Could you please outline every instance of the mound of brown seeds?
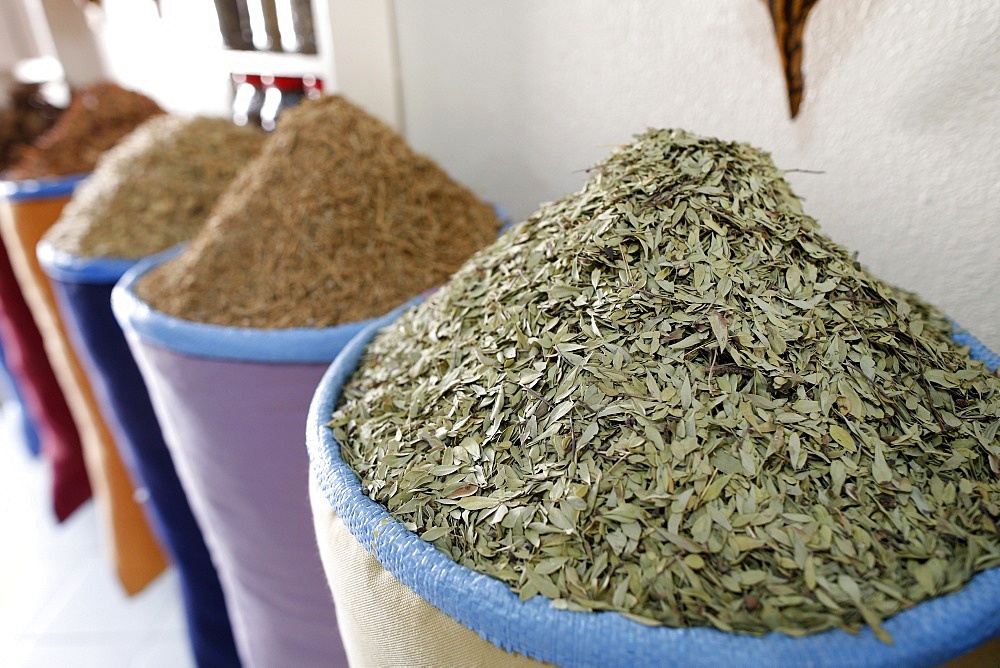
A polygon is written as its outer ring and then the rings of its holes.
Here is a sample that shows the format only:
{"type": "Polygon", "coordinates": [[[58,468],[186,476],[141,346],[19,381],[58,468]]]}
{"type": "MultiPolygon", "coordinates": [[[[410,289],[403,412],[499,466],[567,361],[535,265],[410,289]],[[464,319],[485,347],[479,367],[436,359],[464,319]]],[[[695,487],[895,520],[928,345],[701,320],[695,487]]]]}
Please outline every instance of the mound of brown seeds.
{"type": "Polygon", "coordinates": [[[203,117],[186,118],[162,115],[145,122],[118,145],[103,155],[93,173],[77,189],[56,223],[44,237],[61,251],[84,257],[140,258],[165,250],[194,236],[205,223],[216,200],[236,175],[260,150],[265,135],[257,129],[237,126],[227,119],[203,117]]]}
{"type": "Polygon", "coordinates": [[[144,95],[109,82],[99,82],[74,91],[70,106],[59,117],[55,124],[31,145],[23,150],[17,163],[4,173],[4,178],[19,180],[63,176],[91,172],[101,155],[116,144],[148,118],[164,112],[153,100],[144,95]]]}
{"type": "Polygon", "coordinates": [[[265,328],[324,327],[380,315],[423,291],[444,282],[475,251],[495,239],[500,223],[492,208],[455,181],[431,160],[416,154],[393,129],[337,95],[304,102],[284,113],[276,131],[266,140],[260,155],[242,172],[220,199],[208,224],[181,255],[150,272],[138,285],[138,294],[156,308],[177,317],[214,324],[265,328]]]}
{"type": "Polygon", "coordinates": [[[583,190],[548,205],[468,262],[441,290],[377,335],[347,386],[330,426],[368,495],[459,563],[502,580],[526,598],[541,594],[573,610],[616,610],[644,622],[758,633],[775,630],[794,635],[869,624],[885,639],[879,621],[930,596],[956,591],[976,572],[1000,564],[1000,380],[950,340],[951,324],[938,310],[875,279],[809,219],[768,155],[748,146],[671,131],[649,131],[596,166],[583,190]]]}
{"type": "Polygon", "coordinates": [[[12,84],[7,92],[10,99],[9,107],[0,109],[0,173],[19,160],[21,152],[29,146],[54,123],[63,110],[51,104],[43,93],[41,84],[18,82],[12,84]]]}

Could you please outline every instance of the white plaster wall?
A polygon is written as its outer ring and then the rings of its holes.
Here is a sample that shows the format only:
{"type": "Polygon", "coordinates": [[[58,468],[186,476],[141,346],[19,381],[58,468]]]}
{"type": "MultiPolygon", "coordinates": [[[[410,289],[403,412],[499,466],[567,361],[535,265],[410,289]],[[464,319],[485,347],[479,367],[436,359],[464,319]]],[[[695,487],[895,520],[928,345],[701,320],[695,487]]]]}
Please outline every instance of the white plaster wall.
{"type": "MultiPolygon", "coordinates": [[[[86,6],[86,25],[76,32],[91,38],[102,66],[77,68],[90,79],[106,78],[150,96],[172,113],[226,115],[231,112],[230,72],[284,75],[314,74],[323,79],[327,90],[344,92],[372,113],[398,126],[399,118],[391,0],[313,0],[314,20],[320,53],[316,56],[295,54],[229,51],[223,48],[215,6],[211,1],[159,0],[159,5],[147,0],[102,0],[100,7],[86,6]]],[[[50,24],[67,23],[84,15],[73,0],[43,0],[52,7],[50,24]]],[[[60,51],[69,51],[82,39],[71,34],[60,34],[60,51]]]]}
{"type": "Polygon", "coordinates": [[[13,5],[8,6],[0,5],[0,72],[8,72],[20,59],[36,56],[23,31],[23,27],[18,23],[19,15],[15,13],[18,8],[13,5]]]}
{"type": "Polygon", "coordinates": [[[92,17],[100,13],[98,7],[92,7],[74,0],[40,0],[55,47],[55,51],[64,71],[66,80],[72,87],[81,86],[107,79],[109,71],[106,53],[92,27],[92,17]]]}
{"type": "Polygon", "coordinates": [[[230,112],[231,93],[227,74],[219,60],[221,41],[213,3],[187,0],[161,0],[159,11],[155,2],[130,0],[102,0],[101,7],[89,7],[89,26],[97,38],[107,69],[105,77],[127,88],[141,92],[156,100],[167,111],[180,114],[207,114],[224,116],[230,112]]]}
{"type": "Polygon", "coordinates": [[[610,148],[650,126],[681,127],[705,134],[749,142],[771,151],[779,167],[818,170],[823,174],[792,173],[788,176],[809,212],[834,239],[859,252],[859,259],[882,278],[919,292],[1000,352],[1000,4],[994,0],[821,0],[811,14],[805,36],[806,94],[797,120],[790,121],[779,57],[763,0],[395,0],[405,129],[410,142],[480,193],[522,219],[541,203],[580,188],[586,176],[581,171],[603,157],[610,148]]]}

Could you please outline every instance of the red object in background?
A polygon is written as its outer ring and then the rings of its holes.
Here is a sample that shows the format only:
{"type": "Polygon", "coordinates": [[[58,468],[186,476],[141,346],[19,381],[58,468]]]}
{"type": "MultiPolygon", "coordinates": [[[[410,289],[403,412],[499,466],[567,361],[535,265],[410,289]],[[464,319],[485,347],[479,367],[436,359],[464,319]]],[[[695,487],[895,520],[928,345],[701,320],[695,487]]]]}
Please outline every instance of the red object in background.
{"type": "Polygon", "coordinates": [[[61,523],[93,495],[84,461],[81,440],[61,387],[56,378],[45,349],[42,337],[14,274],[5,244],[0,244],[0,331],[9,370],[23,400],[23,408],[34,426],[38,436],[42,458],[50,465],[52,474],[51,491],[54,514],[61,523]]]}
{"type": "Polygon", "coordinates": [[[305,99],[313,99],[321,96],[323,88],[321,80],[311,75],[305,75],[300,77],[244,74],[232,74],[234,88],[233,121],[239,125],[253,124],[261,127],[266,131],[272,131],[282,110],[295,106],[305,99]]]}
{"type": "Polygon", "coordinates": [[[260,127],[260,110],[263,99],[263,87],[260,75],[253,75],[233,74],[231,78],[234,86],[234,96],[232,108],[232,117],[234,123],[241,126],[250,124],[260,127]]]}
{"type": "Polygon", "coordinates": [[[322,94],[323,88],[322,80],[310,75],[307,75],[302,78],[303,85],[307,98],[312,99],[319,97],[322,94]]]}

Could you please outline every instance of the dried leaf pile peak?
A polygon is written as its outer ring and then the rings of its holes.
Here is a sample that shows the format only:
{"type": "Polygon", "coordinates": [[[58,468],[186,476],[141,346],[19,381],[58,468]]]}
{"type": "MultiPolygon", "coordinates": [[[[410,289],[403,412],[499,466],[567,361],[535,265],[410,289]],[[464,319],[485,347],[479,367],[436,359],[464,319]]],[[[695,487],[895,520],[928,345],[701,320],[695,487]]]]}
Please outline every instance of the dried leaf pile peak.
{"type": "Polygon", "coordinates": [[[548,205],[468,262],[440,291],[376,336],[347,386],[330,426],[368,494],[414,531],[469,568],[500,578],[526,599],[540,593],[564,609],[618,611],[642,622],[756,633],[774,630],[794,635],[869,624],[886,641],[880,621],[929,597],[960,589],[975,572],[1000,564],[1000,379],[951,341],[950,322],[931,305],[875,279],[809,219],[768,155],[751,147],[668,130],[650,130],[597,165],[582,190],[548,205]]]}

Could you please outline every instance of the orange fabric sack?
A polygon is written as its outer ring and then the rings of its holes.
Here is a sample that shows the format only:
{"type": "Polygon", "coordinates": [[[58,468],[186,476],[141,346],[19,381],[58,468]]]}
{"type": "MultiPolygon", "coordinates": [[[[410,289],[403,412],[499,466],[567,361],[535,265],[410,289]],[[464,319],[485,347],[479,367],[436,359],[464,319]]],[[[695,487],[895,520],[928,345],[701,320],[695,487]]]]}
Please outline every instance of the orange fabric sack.
{"type": "Polygon", "coordinates": [[[128,595],[139,592],[166,568],[167,560],[149,525],[112,436],[102,417],[87,377],[72,348],[58,310],[51,286],[36,257],[36,246],[43,235],[57,220],[72,193],[46,196],[44,189],[33,193],[16,190],[16,185],[0,206],[0,231],[21,290],[41,333],[50,362],[68,403],[82,441],[84,458],[94,497],[106,533],[105,540],[117,576],[128,595]]]}

